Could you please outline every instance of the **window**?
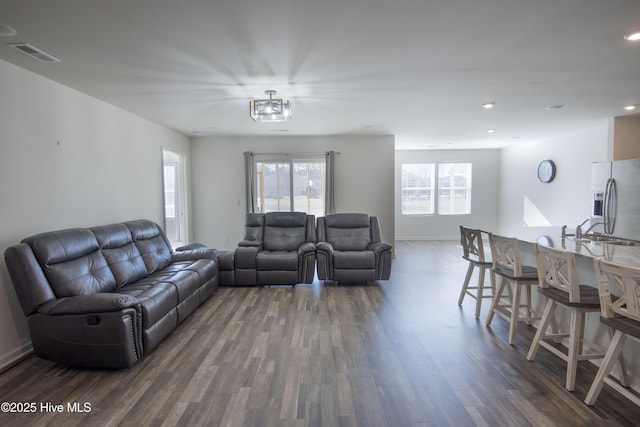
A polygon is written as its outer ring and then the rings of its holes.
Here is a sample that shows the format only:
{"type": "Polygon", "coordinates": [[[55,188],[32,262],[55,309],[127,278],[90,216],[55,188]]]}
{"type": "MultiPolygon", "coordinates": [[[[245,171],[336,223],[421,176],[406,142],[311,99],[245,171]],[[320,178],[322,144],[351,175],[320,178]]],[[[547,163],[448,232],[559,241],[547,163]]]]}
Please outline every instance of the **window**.
{"type": "Polygon", "coordinates": [[[435,165],[431,163],[410,163],[406,164],[402,164],[402,213],[410,215],[413,214],[435,214],[435,205],[434,201],[435,195],[434,189],[435,185],[435,165]]]}
{"type": "Polygon", "coordinates": [[[432,163],[403,163],[402,168],[402,185],[401,213],[405,215],[430,215],[434,214],[443,215],[458,215],[471,213],[471,174],[472,168],[470,163],[442,163],[438,164],[432,163]]]}
{"type": "Polygon", "coordinates": [[[471,163],[442,163],[438,165],[438,214],[443,215],[452,215],[467,214],[471,213],[471,163]]]}
{"type": "Polygon", "coordinates": [[[286,211],[296,211],[321,216],[325,214],[325,160],[324,156],[302,159],[286,159],[286,155],[260,159],[257,155],[254,162],[255,186],[254,199],[255,212],[286,211]]]}
{"type": "Polygon", "coordinates": [[[186,192],[184,158],[185,157],[171,151],[163,150],[163,175],[165,232],[169,240],[174,247],[182,245],[186,243],[187,228],[185,206],[186,208],[186,192]]]}

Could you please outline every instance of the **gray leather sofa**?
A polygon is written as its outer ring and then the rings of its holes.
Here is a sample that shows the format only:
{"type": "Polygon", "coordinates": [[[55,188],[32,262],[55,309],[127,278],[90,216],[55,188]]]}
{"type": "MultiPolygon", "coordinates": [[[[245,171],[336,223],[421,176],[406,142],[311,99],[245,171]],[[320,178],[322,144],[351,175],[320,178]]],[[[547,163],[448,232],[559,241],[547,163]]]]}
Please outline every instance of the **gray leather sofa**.
{"type": "Polygon", "coordinates": [[[359,213],[337,213],[318,218],[317,231],[317,248],[316,252],[318,276],[319,280],[328,280],[342,282],[366,282],[378,280],[388,280],[390,276],[392,253],[392,246],[381,241],[379,224],[377,217],[359,213]]]}
{"type": "Polygon", "coordinates": [[[214,292],[218,285],[217,251],[196,244],[173,251],[162,229],[156,224],[146,219],[89,228],[76,228],[43,233],[25,239],[19,244],[8,248],[5,252],[6,263],[23,311],[27,318],[34,351],[37,356],[64,364],[78,367],[123,368],[130,367],[154,348],[214,292]]]}
{"type": "Polygon", "coordinates": [[[246,215],[244,238],[235,250],[219,254],[221,274],[220,284],[248,286],[255,285],[295,285],[301,283],[312,283],[315,270],[315,217],[302,212],[270,212],[266,213],[250,213],[246,215]]]}

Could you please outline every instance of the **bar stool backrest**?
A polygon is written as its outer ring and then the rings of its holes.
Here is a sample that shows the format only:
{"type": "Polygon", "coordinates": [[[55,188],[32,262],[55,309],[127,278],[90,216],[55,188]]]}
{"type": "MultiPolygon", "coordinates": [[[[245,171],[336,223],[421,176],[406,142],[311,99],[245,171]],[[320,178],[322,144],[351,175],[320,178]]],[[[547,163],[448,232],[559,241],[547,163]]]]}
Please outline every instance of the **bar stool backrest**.
{"type": "Polygon", "coordinates": [[[622,265],[600,259],[594,259],[594,265],[599,284],[599,292],[602,316],[608,318],[613,318],[616,314],[622,316],[633,319],[640,322],[640,268],[622,265]]]}
{"type": "Polygon", "coordinates": [[[489,233],[489,238],[494,270],[503,270],[511,271],[513,275],[517,277],[522,276],[522,268],[519,251],[518,240],[514,238],[505,237],[489,233]]]}
{"type": "Polygon", "coordinates": [[[477,262],[481,263],[485,262],[485,256],[482,237],[482,231],[478,229],[473,229],[460,226],[461,239],[461,243],[463,250],[463,258],[473,262],[477,262]]]}
{"type": "Polygon", "coordinates": [[[535,244],[534,249],[536,256],[539,281],[539,286],[543,288],[547,288],[551,287],[556,288],[568,294],[569,301],[573,303],[580,303],[580,289],[578,279],[575,255],[573,252],[564,251],[537,244],[535,244]]]}

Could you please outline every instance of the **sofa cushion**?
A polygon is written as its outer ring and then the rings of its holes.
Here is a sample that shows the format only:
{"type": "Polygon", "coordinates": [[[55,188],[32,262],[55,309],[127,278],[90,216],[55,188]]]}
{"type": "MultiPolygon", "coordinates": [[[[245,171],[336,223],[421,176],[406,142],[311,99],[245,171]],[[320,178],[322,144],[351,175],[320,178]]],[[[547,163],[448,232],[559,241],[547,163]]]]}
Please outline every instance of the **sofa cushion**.
{"type": "Polygon", "coordinates": [[[108,224],[110,225],[97,226],[90,229],[93,233],[98,243],[101,248],[118,248],[133,242],[131,233],[128,227],[123,224],[108,224]]]}
{"type": "Polygon", "coordinates": [[[270,212],[265,214],[265,224],[263,241],[264,249],[270,251],[296,251],[300,245],[306,241],[306,222],[307,214],[299,212],[270,212]]]}
{"type": "Polygon", "coordinates": [[[375,254],[371,251],[336,251],[334,254],[334,268],[339,269],[375,269],[375,254]]]}
{"type": "Polygon", "coordinates": [[[69,229],[44,233],[22,240],[30,245],[48,280],[54,293],[58,297],[65,297],[90,294],[95,293],[110,292],[115,289],[116,281],[99,249],[99,245],[93,233],[87,229],[69,229]]]}
{"type": "Polygon", "coordinates": [[[256,263],[257,270],[271,270],[286,271],[284,270],[294,271],[298,271],[298,254],[294,251],[262,251],[257,254],[256,263]]]}
{"type": "Polygon", "coordinates": [[[195,293],[202,283],[197,272],[187,270],[183,270],[167,278],[163,279],[163,282],[167,282],[172,284],[176,287],[178,294],[178,303],[182,302],[195,293]]]}
{"type": "Polygon", "coordinates": [[[43,233],[26,238],[22,242],[29,244],[38,260],[42,266],[59,263],[65,261],[71,260],[91,253],[97,250],[99,246],[95,236],[90,230],[79,228],[68,229],[43,233]]]}
{"type": "Polygon", "coordinates": [[[125,286],[116,292],[135,297],[140,301],[143,314],[142,318],[144,329],[148,328],[174,309],[178,302],[177,289],[172,284],[160,282],[152,285],[148,284],[136,284],[125,286]]]}
{"type": "Polygon", "coordinates": [[[203,283],[208,281],[214,278],[217,272],[217,264],[215,261],[208,259],[200,259],[192,262],[185,266],[185,269],[196,272],[200,277],[200,281],[203,283]]]}
{"type": "Polygon", "coordinates": [[[305,227],[306,225],[307,214],[303,212],[269,212],[264,215],[264,220],[265,226],[278,227],[305,227]]]}
{"type": "Polygon", "coordinates": [[[136,246],[132,243],[122,247],[110,249],[103,249],[102,252],[116,280],[116,287],[119,288],[128,284],[133,283],[140,279],[145,277],[148,273],[143,259],[136,246]]]}
{"type": "Polygon", "coordinates": [[[327,228],[326,236],[328,242],[332,244],[333,248],[337,250],[348,251],[365,251],[370,243],[369,228],[327,228]]]}
{"type": "Polygon", "coordinates": [[[371,241],[369,216],[367,214],[351,213],[342,213],[340,214],[327,215],[325,218],[326,230],[326,239],[336,250],[349,251],[359,251],[366,250],[371,241]]]}
{"type": "Polygon", "coordinates": [[[145,220],[137,220],[124,223],[129,229],[133,240],[141,255],[148,272],[151,273],[161,269],[168,265],[171,261],[171,248],[164,235],[158,225],[151,221],[145,220]]]}
{"type": "Polygon", "coordinates": [[[102,248],[102,252],[116,280],[116,287],[118,288],[136,281],[144,277],[148,274],[144,261],[139,251],[133,242],[129,228],[123,224],[113,224],[109,225],[92,228],[98,242],[102,248]]]}
{"type": "Polygon", "coordinates": [[[113,275],[100,251],[96,251],[88,255],[69,261],[45,266],[45,273],[50,283],[53,290],[57,297],[65,297],[110,292],[115,289],[116,282],[113,275]]]}

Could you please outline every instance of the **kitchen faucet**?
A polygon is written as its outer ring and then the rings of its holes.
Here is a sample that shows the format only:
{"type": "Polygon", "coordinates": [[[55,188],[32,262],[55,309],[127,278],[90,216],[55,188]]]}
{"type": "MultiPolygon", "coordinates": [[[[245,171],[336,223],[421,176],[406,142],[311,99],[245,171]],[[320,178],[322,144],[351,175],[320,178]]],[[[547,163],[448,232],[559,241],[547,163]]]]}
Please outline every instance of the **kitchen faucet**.
{"type": "Polygon", "coordinates": [[[589,218],[588,218],[576,227],[575,236],[575,238],[580,239],[584,236],[582,235],[589,233],[592,229],[598,225],[604,224],[604,222],[597,222],[593,224],[592,224],[584,231],[582,230],[582,226],[583,226],[591,219],[589,218]]]}
{"type": "Polygon", "coordinates": [[[586,234],[590,232],[593,228],[599,225],[603,225],[606,223],[603,221],[601,222],[597,222],[591,225],[590,226],[590,227],[582,233],[586,234]]]}
{"type": "Polygon", "coordinates": [[[575,232],[575,237],[576,239],[580,239],[583,237],[583,233],[582,226],[588,222],[589,220],[589,218],[588,218],[581,223],[582,224],[577,225],[575,232]]]}

